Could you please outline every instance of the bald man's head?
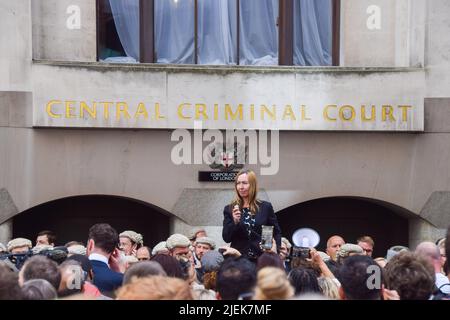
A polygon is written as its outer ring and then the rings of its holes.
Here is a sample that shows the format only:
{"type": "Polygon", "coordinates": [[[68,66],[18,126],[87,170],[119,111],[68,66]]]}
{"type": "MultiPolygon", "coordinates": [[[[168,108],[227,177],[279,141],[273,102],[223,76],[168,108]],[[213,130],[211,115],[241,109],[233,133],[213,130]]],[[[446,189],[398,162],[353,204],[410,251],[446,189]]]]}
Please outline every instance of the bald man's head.
{"type": "Polygon", "coordinates": [[[426,259],[434,268],[436,272],[440,272],[441,267],[440,264],[440,251],[438,246],[432,242],[421,242],[416,248],[415,252],[417,255],[422,257],[426,259]]]}
{"type": "Polygon", "coordinates": [[[326,253],[330,256],[332,260],[336,261],[336,254],[337,252],[345,242],[343,238],[337,235],[333,235],[335,236],[330,237],[327,242],[327,246],[326,253]]]}
{"type": "Polygon", "coordinates": [[[434,260],[439,260],[440,258],[440,253],[439,249],[437,245],[431,242],[421,242],[416,248],[415,253],[429,260],[433,259],[434,260]]]}

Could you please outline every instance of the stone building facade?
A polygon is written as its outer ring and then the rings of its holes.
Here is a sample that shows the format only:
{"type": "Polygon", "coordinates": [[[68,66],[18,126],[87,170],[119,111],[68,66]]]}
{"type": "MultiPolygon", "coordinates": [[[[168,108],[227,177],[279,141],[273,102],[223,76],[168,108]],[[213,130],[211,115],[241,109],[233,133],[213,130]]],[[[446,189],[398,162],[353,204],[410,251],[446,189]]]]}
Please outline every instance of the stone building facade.
{"type": "MultiPolygon", "coordinates": [[[[193,226],[202,226],[220,242],[223,206],[231,201],[233,185],[227,182],[199,182],[198,171],[212,171],[206,163],[177,165],[170,158],[177,141],[173,141],[173,129],[185,129],[192,134],[197,121],[203,121],[204,129],[252,129],[248,112],[240,118],[238,106],[259,108],[267,105],[266,118],[257,119],[255,129],[279,129],[279,160],[276,174],[260,176],[261,198],[270,199],[289,237],[295,228],[313,226],[325,238],[333,233],[344,234],[350,243],[358,233],[375,233],[375,240],[385,237],[412,246],[423,240],[437,240],[450,222],[450,38],[443,36],[450,32],[450,2],[443,0],[372,0],[340,0],[340,66],[318,67],[183,66],[151,64],[110,64],[97,61],[96,5],[92,0],[0,0],[0,30],[4,30],[0,42],[0,242],[21,235],[30,237],[45,226],[56,229],[62,241],[64,230],[75,240],[85,240],[88,231],[81,227],[106,219],[121,228],[141,227],[153,246],[158,238],[173,232],[188,233],[193,226]],[[68,29],[69,6],[76,6],[80,13],[80,28],[68,29]],[[371,6],[379,9],[380,28],[368,28],[372,15],[371,6]],[[222,118],[214,122],[215,103],[222,109],[229,105],[222,118]],[[362,112],[367,116],[372,104],[375,108],[375,119],[364,123],[362,112]],[[128,204],[142,207],[131,214],[128,204]],[[271,113],[274,105],[278,108],[275,122],[271,113]],[[110,108],[109,118],[105,114],[105,107],[110,108]],[[294,115],[285,109],[292,105],[294,115]],[[314,210],[322,212],[315,217],[314,210]]],[[[260,162],[250,166],[258,173],[266,166],[260,162]]]]}

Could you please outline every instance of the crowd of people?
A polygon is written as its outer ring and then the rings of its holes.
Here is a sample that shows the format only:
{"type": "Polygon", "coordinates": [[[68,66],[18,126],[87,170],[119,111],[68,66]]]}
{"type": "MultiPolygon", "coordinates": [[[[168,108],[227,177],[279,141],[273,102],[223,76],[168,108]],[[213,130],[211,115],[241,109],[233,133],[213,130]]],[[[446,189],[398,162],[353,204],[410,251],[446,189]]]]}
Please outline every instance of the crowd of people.
{"type": "Polygon", "coordinates": [[[371,258],[375,243],[369,235],[357,239],[354,244],[348,243],[340,236],[328,238],[326,252],[321,252],[310,247],[307,257],[286,239],[282,237],[278,251],[275,242],[272,249],[264,251],[254,260],[248,258],[238,250],[228,245],[217,247],[215,241],[207,236],[204,229],[194,229],[191,235],[174,234],[152,248],[144,246],[142,234],[129,230],[118,234],[114,228],[107,224],[96,224],[90,228],[86,246],[73,241],[61,247],[55,246],[56,239],[52,232],[46,230],[38,234],[34,248],[30,240],[22,238],[13,239],[5,246],[0,244],[0,299],[16,299],[35,300],[64,298],[69,299],[174,300],[269,300],[290,299],[409,300],[450,299],[449,269],[446,260],[449,246],[450,226],[446,238],[433,242],[421,242],[413,251],[401,246],[395,246],[388,250],[385,257],[371,258]]]}
{"type": "Polygon", "coordinates": [[[86,244],[72,241],[62,246],[56,246],[57,240],[53,231],[38,232],[35,247],[29,239],[17,238],[9,241],[6,246],[0,243],[0,299],[35,300],[58,299],[179,300],[273,300],[306,299],[361,300],[450,300],[450,269],[446,258],[450,250],[450,226],[447,232],[447,236],[435,242],[422,242],[413,250],[403,246],[393,246],[387,251],[385,256],[372,258],[375,242],[371,236],[366,235],[347,243],[341,235],[335,235],[329,238],[324,252],[290,243],[288,239],[283,236],[270,202],[258,200],[256,175],[252,172],[244,170],[237,174],[235,185],[235,199],[223,209],[223,239],[228,245],[218,247],[204,229],[194,229],[189,235],[173,234],[151,248],[145,245],[143,236],[136,231],[128,230],[119,233],[108,223],[95,224],[89,230],[86,244]],[[263,228],[272,232],[271,236],[263,235],[263,228]]]}

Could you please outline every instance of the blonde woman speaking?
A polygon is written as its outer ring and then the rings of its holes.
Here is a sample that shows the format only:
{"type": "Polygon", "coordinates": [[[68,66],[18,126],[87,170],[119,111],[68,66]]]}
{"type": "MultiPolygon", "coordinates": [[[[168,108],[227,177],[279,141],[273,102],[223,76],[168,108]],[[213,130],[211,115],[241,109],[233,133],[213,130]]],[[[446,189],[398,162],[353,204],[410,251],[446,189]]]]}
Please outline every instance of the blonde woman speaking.
{"type": "Polygon", "coordinates": [[[263,249],[261,245],[262,237],[262,226],[273,226],[273,237],[275,241],[278,252],[281,245],[281,231],[271,203],[266,201],[258,200],[257,195],[258,189],[256,176],[254,172],[250,170],[242,170],[237,174],[235,182],[235,190],[236,196],[233,202],[225,207],[223,212],[224,216],[222,236],[225,242],[230,243],[230,246],[240,251],[242,255],[254,262],[263,253],[263,249]]]}

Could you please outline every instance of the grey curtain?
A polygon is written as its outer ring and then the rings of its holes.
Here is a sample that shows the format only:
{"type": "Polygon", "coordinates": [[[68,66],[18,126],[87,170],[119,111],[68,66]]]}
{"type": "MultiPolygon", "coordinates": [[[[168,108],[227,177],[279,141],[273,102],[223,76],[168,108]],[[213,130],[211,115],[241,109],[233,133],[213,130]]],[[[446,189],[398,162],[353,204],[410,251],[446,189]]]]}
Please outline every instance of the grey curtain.
{"type": "Polygon", "coordinates": [[[294,64],[305,66],[328,66],[332,65],[332,0],[294,0],[294,64]]]}
{"type": "Polygon", "coordinates": [[[192,64],[195,62],[194,57],[194,37],[195,17],[194,13],[195,9],[195,0],[155,0],[155,46],[157,59],[157,63],[192,64]]]}
{"type": "MultiPolygon", "coordinates": [[[[195,26],[195,0],[155,0],[155,47],[157,63],[193,64],[195,60],[194,40],[195,26]]],[[[230,65],[236,64],[237,50],[237,11],[235,0],[198,0],[198,60],[200,64],[230,65]]],[[[305,66],[327,66],[332,64],[332,0],[294,0],[294,64],[305,66]]],[[[278,16],[279,0],[240,0],[240,49],[239,56],[241,65],[278,65],[278,30],[276,23],[278,16]]],[[[115,23],[122,44],[127,55],[125,62],[139,61],[139,0],[110,0],[115,23]]]]}
{"type": "Polygon", "coordinates": [[[278,14],[278,0],[240,0],[240,64],[245,65],[278,65],[278,29],[276,25],[278,14]]]}
{"type": "Polygon", "coordinates": [[[236,0],[198,0],[199,17],[198,26],[198,40],[199,44],[198,53],[198,62],[201,64],[227,65],[236,64],[237,51],[237,40],[236,33],[237,21],[236,0]]]}
{"type": "Polygon", "coordinates": [[[139,62],[139,0],[110,0],[110,4],[116,28],[122,45],[127,55],[127,57],[123,59],[116,57],[115,62],[139,62]]]}

